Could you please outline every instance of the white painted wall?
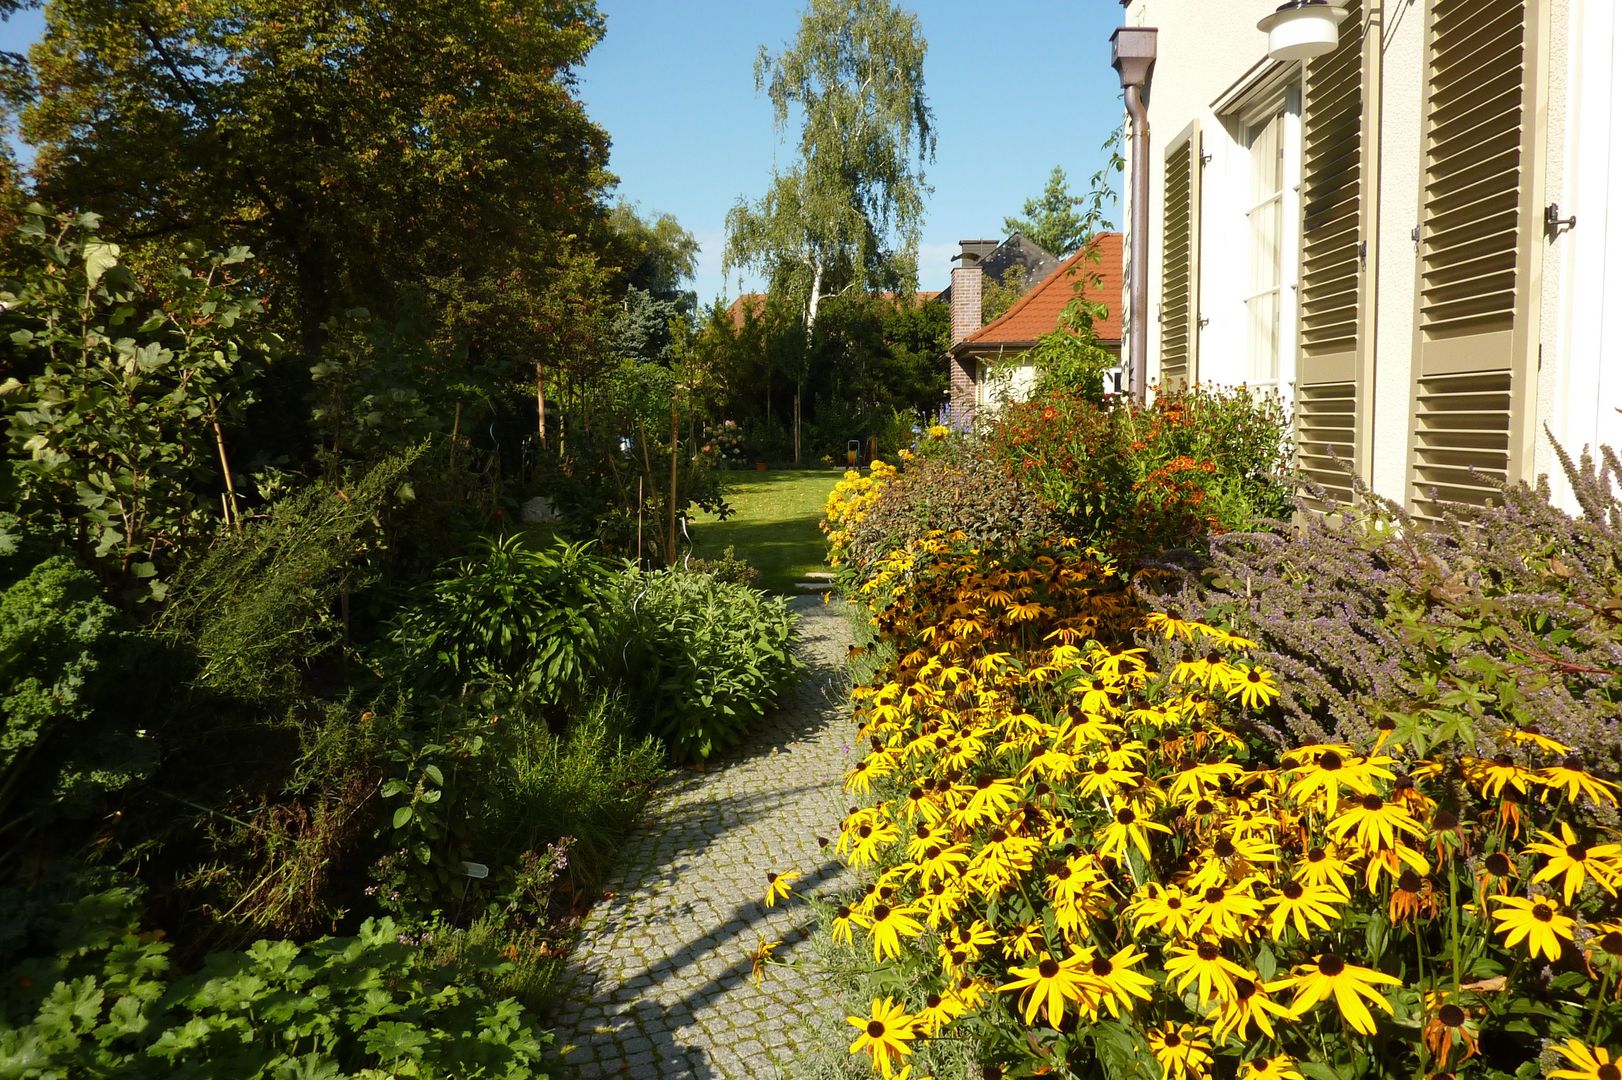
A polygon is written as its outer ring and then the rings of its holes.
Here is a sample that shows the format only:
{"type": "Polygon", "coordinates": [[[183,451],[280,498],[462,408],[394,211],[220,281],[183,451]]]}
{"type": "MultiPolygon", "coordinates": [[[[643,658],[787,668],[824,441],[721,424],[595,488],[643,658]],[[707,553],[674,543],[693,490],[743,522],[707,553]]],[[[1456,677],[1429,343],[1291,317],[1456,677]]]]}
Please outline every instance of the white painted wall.
{"type": "MultiPolygon", "coordinates": [[[[1537,472],[1558,472],[1543,425],[1574,450],[1598,442],[1622,442],[1622,324],[1622,17],[1615,0],[1549,0],[1545,109],[1548,137],[1541,168],[1548,196],[1579,217],[1579,227],[1544,247],[1540,327],[1542,353],[1535,404],[1539,436],[1534,465],[1537,472]]],[[[1200,312],[1206,323],[1200,335],[1200,378],[1229,384],[1243,381],[1246,356],[1242,301],[1246,249],[1234,209],[1243,204],[1248,175],[1242,149],[1212,107],[1265,60],[1265,37],[1254,24],[1277,6],[1275,0],[1132,0],[1124,12],[1127,25],[1159,27],[1158,56],[1150,92],[1149,319],[1146,327],[1151,379],[1158,373],[1162,191],[1165,147],[1197,117],[1211,158],[1203,174],[1200,312]]],[[[1373,447],[1370,482],[1376,491],[1402,502],[1406,493],[1416,262],[1411,233],[1418,221],[1423,45],[1427,0],[1384,0],[1382,137],[1373,447]]],[[[1131,193],[1130,156],[1123,191],[1131,193]]]]}
{"type": "MultiPolygon", "coordinates": [[[[1550,187],[1550,198],[1559,202],[1562,216],[1577,215],[1577,227],[1553,241],[1545,274],[1564,284],[1544,311],[1550,329],[1545,355],[1546,394],[1540,393],[1540,410],[1554,436],[1574,455],[1604,443],[1622,450],[1622,320],[1622,17],[1613,0],[1573,0],[1569,23],[1560,37],[1569,57],[1565,87],[1566,125],[1571,134],[1562,185],[1550,187]]],[[[1549,473],[1556,495],[1572,506],[1571,496],[1546,438],[1540,438],[1538,469],[1549,473]]]]}

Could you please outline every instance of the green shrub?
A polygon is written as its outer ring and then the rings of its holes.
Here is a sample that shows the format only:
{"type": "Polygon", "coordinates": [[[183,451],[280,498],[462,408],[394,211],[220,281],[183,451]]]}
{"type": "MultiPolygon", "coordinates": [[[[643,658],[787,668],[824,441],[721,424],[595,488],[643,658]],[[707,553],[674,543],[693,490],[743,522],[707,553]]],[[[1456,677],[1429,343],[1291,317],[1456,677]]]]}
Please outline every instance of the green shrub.
{"type": "MultiPolygon", "coordinates": [[[[140,931],[132,895],[118,889],[84,897],[68,913],[46,957],[21,962],[0,980],[0,1073],[9,1077],[319,1077],[378,1076],[542,1078],[543,1045],[551,1040],[515,1000],[493,1000],[462,968],[422,963],[417,942],[388,918],[365,921],[355,937],[322,938],[307,945],[262,939],[244,952],[210,954],[195,975],[174,971],[161,934],[140,931]]],[[[505,964],[497,955],[483,955],[478,963],[494,970],[505,964]]]]}
{"type": "Polygon", "coordinates": [[[1159,393],[1146,409],[1120,399],[1097,401],[1056,393],[1005,407],[986,435],[991,452],[1040,494],[1074,536],[1130,560],[1165,549],[1200,545],[1207,536],[1253,527],[1258,522],[1288,514],[1293,498],[1284,473],[1289,422],[1275,397],[1257,397],[1244,388],[1225,390],[1198,387],[1159,393]]]}
{"type": "Polygon", "coordinates": [[[871,565],[890,551],[902,549],[934,530],[962,534],[962,542],[975,547],[1004,550],[1059,533],[1059,523],[1032,491],[1001,463],[986,455],[977,443],[956,438],[930,441],[907,468],[885,484],[852,530],[848,548],[848,563],[857,566],[871,565]]]}
{"type": "Polygon", "coordinates": [[[677,761],[703,760],[736,744],[766,712],[802,669],[794,651],[794,620],[784,601],[745,586],[725,583],[707,575],[671,570],[648,572],[628,570],[613,588],[604,634],[604,662],[628,698],[630,712],[644,721],[677,761]]]}
{"type": "Polygon", "coordinates": [[[133,723],[121,723],[97,706],[97,699],[128,653],[129,634],[120,628],[117,611],[102,599],[97,578],[62,555],[44,559],[0,592],[0,823],[0,838],[14,845],[21,830],[34,831],[66,816],[83,816],[97,809],[99,800],[149,771],[153,760],[152,741],[141,738],[133,723]]]}
{"type": "Polygon", "coordinates": [[[691,572],[706,574],[724,583],[752,586],[759,584],[760,571],[742,557],[738,556],[734,545],[728,545],[718,559],[690,558],[684,561],[684,568],[691,572]]]}
{"type": "Polygon", "coordinates": [[[553,705],[582,695],[595,668],[598,636],[597,607],[610,574],[606,562],[589,553],[589,545],[555,541],[545,550],[530,549],[520,533],[500,539],[481,539],[478,551],[433,585],[395,618],[388,635],[397,650],[391,665],[402,682],[447,695],[479,690],[492,702],[553,705]]]}

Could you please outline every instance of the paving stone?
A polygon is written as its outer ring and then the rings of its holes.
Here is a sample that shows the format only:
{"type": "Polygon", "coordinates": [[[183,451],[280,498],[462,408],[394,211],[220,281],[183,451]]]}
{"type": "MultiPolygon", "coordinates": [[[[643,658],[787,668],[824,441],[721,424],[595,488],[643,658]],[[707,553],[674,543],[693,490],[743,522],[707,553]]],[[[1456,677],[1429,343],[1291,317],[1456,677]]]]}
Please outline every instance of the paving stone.
{"type": "Polygon", "coordinates": [[[559,1045],[575,1044],[564,1059],[584,1076],[618,1076],[650,1080],[740,1080],[790,1075],[781,1064],[808,1035],[813,1015],[837,1000],[820,974],[770,967],[760,988],[750,978],[750,957],[761,940],[783,940],[776,957],[790,960],[810,915],[798,901],[767,910],[761,902],[768,872],[797,871],[796,887],[817,896],[833,895],[846,885],[844,868],[815,838],[831,837],[851,800],[841,792],[841,776],[857,760],[840,681],[850,638],[843,605],[807,595],[788,602],[800,614],[801,652],[808,674],[743,746],[702,772],[678,772],[665,782],[645,817],[645,828],[622,849],[618,871],[602,886],[616,895],[589,914],[570,962],[568,991],[554,1021],[559,1045]]]}

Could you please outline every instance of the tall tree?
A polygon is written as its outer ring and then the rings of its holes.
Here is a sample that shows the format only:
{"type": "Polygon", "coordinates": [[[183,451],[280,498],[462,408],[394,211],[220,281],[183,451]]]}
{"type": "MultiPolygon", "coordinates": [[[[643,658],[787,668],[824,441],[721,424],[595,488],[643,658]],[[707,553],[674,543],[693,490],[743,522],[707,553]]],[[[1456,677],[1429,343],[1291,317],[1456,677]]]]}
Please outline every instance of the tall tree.
{"type": "Polygon", "coordinates": [[[464,384],[510,387],[528,365],[571,350],[568,331],[528,312],[588,312],[586,303],[554,303],[541,294],[579,279],[581,248],[568,237],[599,235],[609,142],[575,98],[575,70],[602,34],[603,20],[589,0],[50,0],[43,39],[30,52],[31,91],[21,110],[22,134],[39,149],[33,175],[39,197],[59,207],[97,211],[119,241],[250,247],[261,259],[269,312],[290,341],[313,363],[350,312],[364,308],[379,325],[414,324],[412,333],[433,345],[435,371],[416,390],[464,384]]]}
{"type": "MultiPolygon", "coordinates": [[[[784,132],[792,114],[802,117],[796,164],[774,176],[764,197],[752,204],[740,200],[727,217],[726,269],[751,267],[767,275],[772,293],[790,295],[802,311],[809,336],[824,297],[879,284],[909,292],[916,288],[916,256],[926,188],[923,167],[935,153],[933,118],[924,90],[925,41],[917,18],[890,0],[810,0],[793,43],[775,56],[762,46],[755,66],[756,86],[772,100],[777,131],[784,132]]],[[[802,363],[796,379],[796,405],[803,389],[805,369],[802,363]]]]}
{"type": "Polygon", "coordinates": [[[1070,191],[1065,170],[1055,165],[1041,194],[1024,202],[1022,210],[1023,217],[1004,217],[1004,230],[1010,234],[1018,232],[1051,253],[1062,258],[1079,250],[1091,231],[1091,224],[1080,208],[1083,200],[1070,191]]]}

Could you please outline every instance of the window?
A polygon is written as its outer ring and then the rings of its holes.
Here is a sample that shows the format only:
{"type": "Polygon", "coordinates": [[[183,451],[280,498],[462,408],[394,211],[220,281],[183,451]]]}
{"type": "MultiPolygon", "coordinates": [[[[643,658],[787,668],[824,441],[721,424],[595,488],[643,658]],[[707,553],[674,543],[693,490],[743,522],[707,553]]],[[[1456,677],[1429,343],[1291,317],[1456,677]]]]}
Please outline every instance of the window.
{"type": "Polygon", "coordinates": [[[1292,85],[1240,119],[1241,144],[1248,155],[1249,186],[1245,206],[1248,269],[1244,301],[1248,385],[1259,388],[1275,388],[1292,380],[1294,363],[1294,300],[1300,176],[1300,90],[1292,85]]]}

